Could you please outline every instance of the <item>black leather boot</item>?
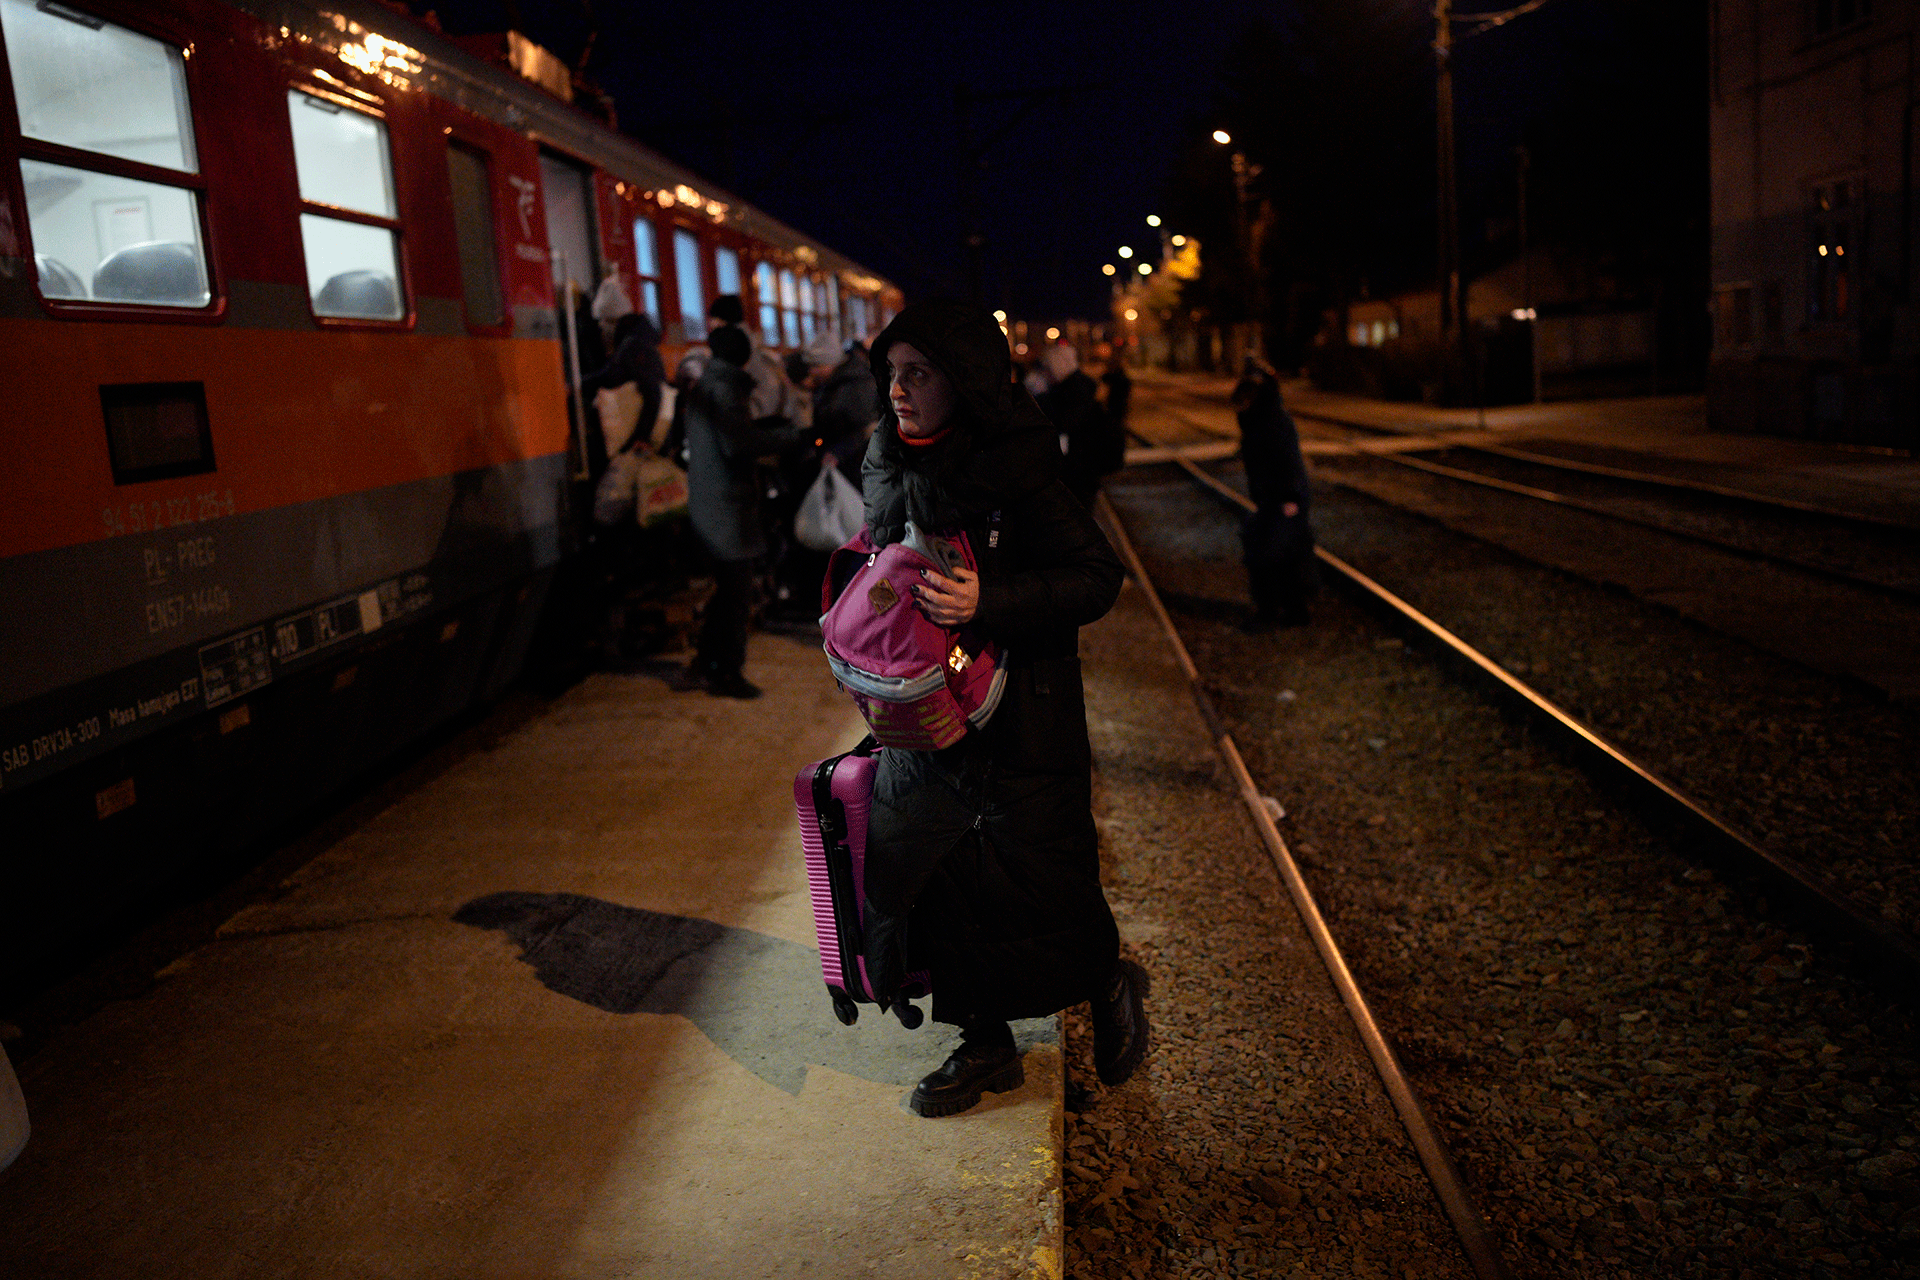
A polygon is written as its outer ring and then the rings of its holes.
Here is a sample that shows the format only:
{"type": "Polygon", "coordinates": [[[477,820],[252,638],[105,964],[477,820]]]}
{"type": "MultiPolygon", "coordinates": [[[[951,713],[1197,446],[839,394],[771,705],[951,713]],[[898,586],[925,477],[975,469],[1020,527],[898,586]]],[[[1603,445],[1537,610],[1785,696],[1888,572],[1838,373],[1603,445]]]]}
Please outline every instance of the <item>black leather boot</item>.
{"type": "Polygon", "coordinates": [[[1095,1037],[1095,1067],[1100,1080],[1109,1087],[1116,1087],[1128,1079],[1144,1059],[1149,1047],[1150,1033],[1143,1002],[1150,985],[1148,975],[1137,963],[1122,959],[1117,964],[1106,991],[1091,1003],[1095,1037]]]}
{"type": "Polygon", "coordinates": [[[1004,1093],[1018,1088],[1025,1082],[1021,1058],[1009,1027],[1003,1022],[991,1022],[963,1028],[962,1042],[940,1067],[922,1079],[907,1100],[913,1114],[931,1118],[957,1114],[975,1106],[986,1092],[1004,1093]]]}

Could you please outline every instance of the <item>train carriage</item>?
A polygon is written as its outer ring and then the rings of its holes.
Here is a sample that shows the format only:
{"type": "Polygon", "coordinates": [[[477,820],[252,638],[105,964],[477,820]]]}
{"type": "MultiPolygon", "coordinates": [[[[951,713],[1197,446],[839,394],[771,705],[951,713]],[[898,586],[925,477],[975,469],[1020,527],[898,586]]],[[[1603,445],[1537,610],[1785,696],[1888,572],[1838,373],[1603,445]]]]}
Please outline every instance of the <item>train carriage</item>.
{"type": "Polygon", "coordinates": [[[701,338],[708,301],[738,291],[775,346],[799,345],[820,325],[865,332],[899,304],[889,284],[566,105],[565,69],[516,36],[459,45],[373,4],[204,0],[0,0],[0,455],[15,483],[0,526],[0,988],[23,982],[182,870],[230,856],[408,741],[505,686],[520,668],[556,569],[578,542],[579,485],[587,458],[571,338],[576,300],[613,272],[676,345],[701,338]]]}

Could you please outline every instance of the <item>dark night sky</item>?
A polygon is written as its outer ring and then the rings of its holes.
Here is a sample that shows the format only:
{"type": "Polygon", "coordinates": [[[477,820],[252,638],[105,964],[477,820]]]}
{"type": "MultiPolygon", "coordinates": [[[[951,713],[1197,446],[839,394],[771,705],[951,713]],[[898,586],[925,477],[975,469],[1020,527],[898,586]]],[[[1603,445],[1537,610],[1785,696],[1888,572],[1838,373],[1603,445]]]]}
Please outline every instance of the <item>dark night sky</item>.
{"type": "MultiPolygon", "coordinates": [[[[1007,4],[909,6],[857,0],[828,7],[785,3],[622,4],[600,0],[589,75],[616,98],[623,130],[916,293],[964,291],[957,85],[981,95],[1060,87],[1068,91],[1039,103],[986,152],[981,184],[989,301],[1031,317],[1104,314],[1107,282],[1099,270],[1120,243],[1158,247],[1143,217],[1164,207],[1181,157],[1222,124],[1222,69],[1238,37],[1257,19],[1284,26],[1292,19],[1292,0],[1227,0],[1149,7],[1007,4]]],[[[1634,53],[1618,0],[1556,0],[1462,46],[1457,59],[1458,118],[1467,184],[1499,185],[1523,127],[1551,116],[1574,86],[1635,74],[1634,53]]],[[[451,33],[519,28],[564,58],[576,59],[594,22],[577,0],[413,0],[416,11],[433,6],[451,33]]],[[[975,138],[993,134],[1023,106],[1011,99],[976,103],[971,110],[975,138]]],[[[1462,9],[1496,9],[1502,2],[1463,0],[1462,9]]],[[[1405,0],[1411,12],[1428,9],[1427,0],[1405,0]]],[[[1409,210],[1409,227],[1431,214],[1409,210]]],[[[1431,263],[1430,232],[1420,252],[1431,263]]]]}

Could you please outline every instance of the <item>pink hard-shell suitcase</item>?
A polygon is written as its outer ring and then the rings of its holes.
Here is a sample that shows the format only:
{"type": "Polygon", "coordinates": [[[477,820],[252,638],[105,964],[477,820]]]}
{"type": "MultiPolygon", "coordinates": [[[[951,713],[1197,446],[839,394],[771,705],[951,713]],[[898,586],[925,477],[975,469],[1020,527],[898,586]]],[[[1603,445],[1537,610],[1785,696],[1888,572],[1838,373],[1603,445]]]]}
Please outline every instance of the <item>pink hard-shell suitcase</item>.
{"type": "MultiPolygon", "coordinates": [[[[879,1003],[866,978],[862,929],[866,834],[880,747],[869,737],[852,751],[805,766],[797,774],[794,787],[823,972],[835,1014],[843,1024],[852,1025],[858,1018],[857,1003],[879,1003]]],[[[908,1000],[931,992],[927,972],[911,972],[891,1008],[908,1029],[919,1026],[924,1015],[908,1000]]]]}

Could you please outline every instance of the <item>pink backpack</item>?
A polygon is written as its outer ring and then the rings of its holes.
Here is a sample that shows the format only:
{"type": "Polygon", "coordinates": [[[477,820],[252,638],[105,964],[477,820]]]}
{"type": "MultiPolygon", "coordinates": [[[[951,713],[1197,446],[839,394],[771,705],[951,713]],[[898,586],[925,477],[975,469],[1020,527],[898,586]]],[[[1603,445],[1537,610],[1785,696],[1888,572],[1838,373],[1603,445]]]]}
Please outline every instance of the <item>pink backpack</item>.
{"type": "Polygon", "coordinates": [[[823,589],[823,646],[834,677],[859,706],[875,739],[883,746],[919,750],[939,750],[962,740],[969,726],[983,726],[997,707],[1006,678],[999,648],[969,627],[948,629],[927,619],[916,605],[912,591],[926,568],[950,575],[954,567],[978,568],[965,534],[947,538],[925,535],[909,523],[903,540],[876,550],[866,530],[834,553],[823,589]],[[834,599],[834,583],[847,582],[834,599]]]}

